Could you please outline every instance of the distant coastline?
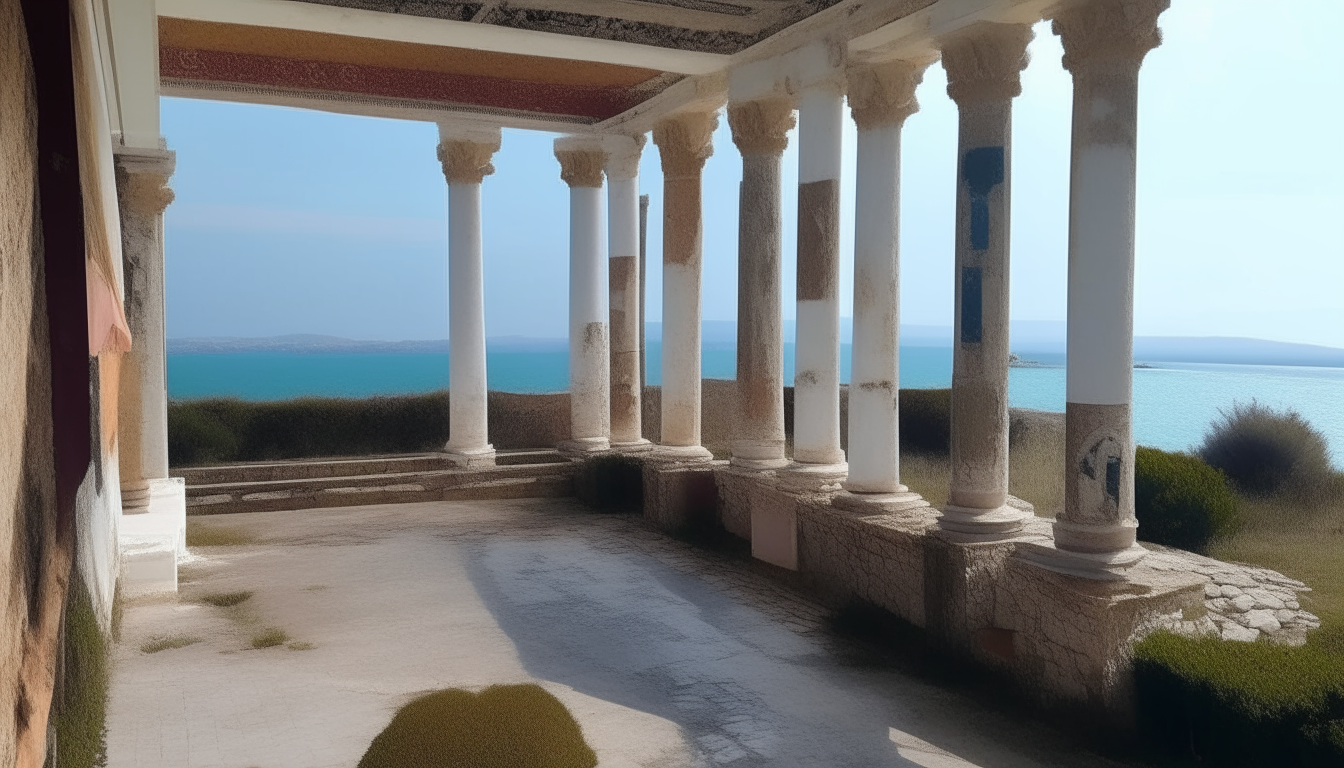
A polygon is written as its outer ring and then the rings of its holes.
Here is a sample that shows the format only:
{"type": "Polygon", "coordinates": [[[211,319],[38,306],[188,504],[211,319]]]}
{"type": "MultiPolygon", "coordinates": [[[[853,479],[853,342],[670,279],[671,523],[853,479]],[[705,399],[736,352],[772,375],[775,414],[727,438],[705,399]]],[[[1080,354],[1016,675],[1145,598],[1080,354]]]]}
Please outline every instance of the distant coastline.
{"type": "MultiPolygon", "coordinates": [[[[1344,368],[1344,349],[1256,339],[1223,337],[1139,337],[1134,340],[1134,356],[1146,367],[1159,363],[1190,363],[1294,366],[1344,368]]],[[[222,337],[174,338],[166,341],[169,355],[257,353],[296,354],[447,354],[449,345],[446,339],[393,341],[359,340],[327,335],[295,334],[265,337],[222,337]]],[[[1013,367],[1050,367],[1063,365],[1066,347],[1061,324],[1032,323],[1013,330],[1013,367]]],[[[487,344],[492,351],[527,352],[563,352],[569,347],[565,338],[543,338],[507,336],[488,338],[487,344]]],[[[952,329],[935,326],[905,326],[901,332],[902,346],[952,348],[952,329]]],[[[736,339],[735,323],[720,321],[705,322],[702,340],[706,349],[732,349],[736,339]]],[[[650,343],[661,340],[661,324],[649,323],[645,332],[650,343]]],[[[785,323],[785,339],[793,337],[792,321],[785,323]]],[[[842,339],[848,340],[849,318],[842,325],[842,339]]]]}

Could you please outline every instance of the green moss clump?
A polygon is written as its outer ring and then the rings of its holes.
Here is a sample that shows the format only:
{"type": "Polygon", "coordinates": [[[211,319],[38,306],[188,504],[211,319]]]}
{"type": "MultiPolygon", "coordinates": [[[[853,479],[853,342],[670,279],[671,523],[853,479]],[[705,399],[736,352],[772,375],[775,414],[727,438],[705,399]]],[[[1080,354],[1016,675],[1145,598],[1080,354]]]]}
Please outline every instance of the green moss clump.
{"type": "Polygon", "coordinates": [[[244,530],[238,528],[204,524],[190,519],[187,524],[186,538],[188,547],[217,546],[238,546],[250,544],[255,542],[255,537],[244,530]]]}
{"type": "Polygon", "coordinates": [[[1135,470],[1135,511],[1139,523],[1138,536],[1142,540],[1197,552],[1206,552],[1212,540],[1233,534],[1238,526],[1237,502],[1222,473],[1195,456],[1143,447],[1136,449],[1135,470]]]}
{"type": "Polygon", "coordinates": [[[199,638],[184,636],[155,637],[140,645],[141,653],[152,654],[167,650],[185,647],[201,642],[199,638]]]}
{"type": "Polygon", "coordinates": [[[213,593],[207,594],[201,597],[201,601],[217,607],[232,607],[240,604],[250,599],[253,595],[253,591],[235,591],[237,592],[219,593],[213,593]]]}
{"type": "Polygon", "coordinates": [[[1190,638],[1163,632],[1149,636],[1134,647],[1136,695],[1141,727],[1153,743],[1171,754],[1184,754],[1218,766],[1277,766],[1284,768],[1344,765],[1344,657],[1315,646],[1289,647],[1263,642],[1249,643],[1227,642],[1214,637],[1190,638]]]}
{"type": "Polygon", "coordinates": [[[90,768],[106,764],[106,715],[110,677],[108,640],[98,623],[90,594],[77,574],[71,579],[65,610],[63,633],[63,662],[53,703],[53,723],[55,731],[57,768],[90,768]]]}
{"type": "Polygon", "coordinates": [[[478,693],[455,689],[442,690],[420,697],[401,708],[387,727],[374,739],[357,768],[592,768],[597,764],[596,754],[586,745],[579,725],[560,701],[536,684],[492,686],[478,693]]]}
{"type": "Polygon", "coordinates": [[[251,642],[251,646],[256,649],[261,649],[281,645],[285,643],[289,640],[289,636],[284,630],[272,627],[266,629],[252,637],[251,642]]]}

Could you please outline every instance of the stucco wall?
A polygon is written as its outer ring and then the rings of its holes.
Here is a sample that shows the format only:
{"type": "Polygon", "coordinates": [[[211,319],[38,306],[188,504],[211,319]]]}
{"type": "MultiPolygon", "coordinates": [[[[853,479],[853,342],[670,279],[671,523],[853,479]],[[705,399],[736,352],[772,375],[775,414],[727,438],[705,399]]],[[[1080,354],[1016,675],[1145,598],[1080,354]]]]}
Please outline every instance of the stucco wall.
{"type": "Polygon", "coordinates": [[[42,554],[52,544],[43,534],[51,529],[55,516],[55,470],[53,462],[49,354],[40,230],[36,202],[36,106],[31,62],[18,0],[0,0],[0,260],[0,408],[0,575],[0,654],[0,765],[13,765],[20,721],[19,692],[25,634],[39,598],[42,554]]]}

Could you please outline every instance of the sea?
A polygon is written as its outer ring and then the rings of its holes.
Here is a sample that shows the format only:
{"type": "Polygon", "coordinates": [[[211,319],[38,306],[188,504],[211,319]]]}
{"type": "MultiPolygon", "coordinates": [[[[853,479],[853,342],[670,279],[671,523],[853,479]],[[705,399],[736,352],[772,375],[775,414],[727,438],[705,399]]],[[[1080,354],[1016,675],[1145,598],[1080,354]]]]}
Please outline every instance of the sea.
{"type": "MultiPolygon", "coordinates": [[[[1335,464],[1344,469],[1344,368],[1184,363],[1158,363],[1134,369],[1134,424],[1136,443],[1168,450],[1187,450],[1198,447],[1211,423],[1235,404],[1256,401],[1275,408],[1296,410],[1327,437],[1335,464]]],[[[219,354],[169,354],[168,359],[168,395],[175,400],[225,397],[253,401],[269,401],[311,396],[361,398],[369,396],[426,393],[448,387],[448,354],[418,353],[318,353],[238,352],[219,354]]],[[[561,344],[551,349],[500,349],[487,352],[487,378],[491,389],[519,393],[563,392],[568,386],[568,353],[561,344]]],[[[1065,406],[1065,371],[1062,354],[1031,355],[1035,366],[1010,368],[1009,400],[1012,407],[1062,412],[1065,406]]],[[[951,386],[952,349],[948,347],[901,346],[900,381],[901,388],[939,388],[951,386]]],[[[735,351],[731,344],[706,345],[701,359],[704,378],[733,379],[735,374],[735,351]]],[[[660,383],[660,345],[650,340],[647,355],[647,384],[660,383]]],[[[785,383],[793,383],[793,344],[785,344],[785,383]]],[[[847,383],[851,348],[847,343],[841,350],[842,381],[847,383]]]]}

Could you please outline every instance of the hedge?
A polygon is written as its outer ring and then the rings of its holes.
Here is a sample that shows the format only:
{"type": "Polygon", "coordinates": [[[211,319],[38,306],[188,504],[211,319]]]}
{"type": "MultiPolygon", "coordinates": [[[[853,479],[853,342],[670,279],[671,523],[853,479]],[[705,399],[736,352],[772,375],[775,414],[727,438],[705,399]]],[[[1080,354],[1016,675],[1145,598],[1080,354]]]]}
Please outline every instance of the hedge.
{"type": "Polygon", "coordinates": [[[1135,511],[1139,523],[1138,534],[1142,540],[1197,552],[1206,552],[1212,540],[1232,534],[1238,525],[1237,502],[1222,473],[1197,457],[1181,453],[1168,452],[1153,448],[1139,447],[1136,451],[1135,476],[1135,511]]]}
{"type": "Polygon", "coordinates": [[[1344,655],[1328,652],[1312,644],[1294,648],[1265,642],[1245,643],[1224,641],[1215,637],[1189,638],[1161,631],[1136,644],[1134,672],[1139,727],[1154,746],[1171,755],[1181,755],[1219,766],[1276,766],[1284,768],[1312,768],[1344,765],[1344,655]]]}

